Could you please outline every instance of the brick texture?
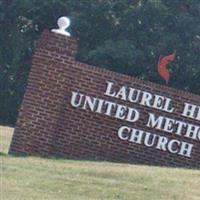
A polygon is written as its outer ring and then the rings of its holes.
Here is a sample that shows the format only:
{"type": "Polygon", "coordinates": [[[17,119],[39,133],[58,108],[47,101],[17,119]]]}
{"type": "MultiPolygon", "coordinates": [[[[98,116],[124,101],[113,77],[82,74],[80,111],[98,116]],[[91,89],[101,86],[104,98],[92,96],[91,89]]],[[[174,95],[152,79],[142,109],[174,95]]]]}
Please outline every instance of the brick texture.
{"type": "Polygon", "coordinates": [[[192,103],[198,105],[200,101],[200,96],[189,93],[172,88],[137,79],[133,77],[112,72],[104,69],[78,62],[75,58],[77,51],[77,42],[75,39],[44,31],[39,39],[36,43],[35,52],[33,59],[26,92],[20,110],[9,152],[10,154],[27,155],[59,156],[76,159],[85,159],[106,160],[110,161],[164,166],[185,167],[192,167],[199,168],[200,164],[200,145],[199,141],[192,140],[146,127],[147,113],[150,112],[194,124],[198,126],[200,122],[179,116],[183,109],[184,102],[192,103]],[[106,81],[113,81],[119,88],[124,85],[171,98],[176,111],[172,114],[136,104],[133,106],[140,111],[142,118],[137,122],[133,124],[119,119],[77,108],[72,107],[70,103],[71,99],[72,91],[80,92],[84,94],[105,99],[128,106],[133,105],[129,102],[125,102],[122,100],[110,98],[104,95],[106,88],[106,81]],[[147,131],[173,139],[183,140],[195,144],[190,158],[148,147],[142,145],[120,140],[117,134],[118,129],[123,125],[125,125],[147,131]]]}

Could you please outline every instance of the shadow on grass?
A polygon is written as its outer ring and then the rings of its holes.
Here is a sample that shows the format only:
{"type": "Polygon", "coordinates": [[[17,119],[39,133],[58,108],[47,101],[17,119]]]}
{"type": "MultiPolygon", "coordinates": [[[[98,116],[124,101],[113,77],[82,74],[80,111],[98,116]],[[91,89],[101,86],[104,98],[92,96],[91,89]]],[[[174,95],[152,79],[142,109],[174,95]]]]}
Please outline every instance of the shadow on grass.
{"type": "Polygon", "coordinates": [[[6,153],[0,152],[0,156],[7,157],[9,155],[6,153]]]}
{"type": "Polygon", "coordinates": [[[22,158],[27,157],[27,158],[31,156],[25,155],[23,155],[11,154],[3,152],[0,152],[0,156],[4,157],[8,157],[13,158],[11,157],[16,158],[22,158]]]}
{"type": "Polygon", "coordinates": [[[190,167],[172,166],[171,165],[165,166],[167,165],[163,166],[158,164],[152,164],[142,163],[132,162],[126,161],[128,162],[122,161],[123,162],[117,161],[112,161],[103,159],[91,158],[76,158],[69,156],[55,155],[51,156],[45,155],[37,155],[21,154],[17,154],[13,153],[9,154],[3,153],[0,152],[0,155],[2,155],[6,157],[24,158],[28,158],[30,157],[35,158],[39,158],[48,160],[52,160],[64,162],[69,161],[82,162],[86,162],[103,163],[117,164],[124,165],[129,165],[142,166],[146,166],[158,168],[168,168],[175,169],[180,168],[178,169],[194,170],[198,170],[198,172],[200,168],[198,167],[190,167]]]}

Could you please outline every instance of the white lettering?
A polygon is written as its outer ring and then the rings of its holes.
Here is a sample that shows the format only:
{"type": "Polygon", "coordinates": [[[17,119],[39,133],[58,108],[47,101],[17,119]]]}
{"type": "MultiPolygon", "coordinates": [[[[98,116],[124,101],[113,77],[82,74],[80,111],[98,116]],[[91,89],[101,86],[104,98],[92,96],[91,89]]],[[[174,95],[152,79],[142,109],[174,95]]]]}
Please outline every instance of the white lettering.
{"type": "Polygon", "coordinates": [[[171,101],[173,101],[169,98],[166,98],[165,104],[163,110],[164,111],[171,113],[175,110],[174,109],[171,105],[171,101]]]}
{"type": "Polygon", "coordinates": [[[152,107],[158,109],[162,109],[165,98],[161,96],[157,95],[155,95],[154,103],[153,103],[152,107]]]}
{"type": "Polygon", "coordinates": [[[126,100],[126,88],[124,85],[119,91],[115,97],[118,98],[123,99],[121,100],[126,100]]]}
{"type": "Polygon", "coordinates": [[[149,113],[149,116],[148,121],[146,126],[152,128],[160,129],[161,131],[162,127],[163,118],[164,117],[160,116],[156,119],[155,120],[155,115],[153,113],[149,113]]]}
{"type": "Polygon", "coordinates": [[[147,131],[145,137],[144,142],[145,146],[150,147],[152,147],[153,146],[155,142],[156,136],[155,134],[152,134],[148,132],[147,131]]]}
{"type": "Polygon", "coordinates": [[[136,109],[130,108],[128,108],[128,112],[127,116],[126,121],[132,122],[136,122],[139,118],[140,114],[139,113],[136,109]]]}
{"type": "Polygon", "coordinates": [[[126,114],[127,107],[122,105],[118,105],[117,108],[115,117],[119,119],[124,119],[126,117],[125,112],[126,114]]]}
{"type": "Polygon", "coordinates": [[[118,137],[122,140],[128,140],[129,136],[127,133],[130,133],[131,129],[129,127],[123,126],[119,128],[118,133],[118,137]]]}
{"type": "Polygon", "coordinates": [[[116,103],[111,102],[109,101],[105,101],[105,105],[107,105],[106,112],[105,114],[109,116],[111,116],[112,110],[112,109],[116,107],[116,103]]]}
{"type": "Polygon", "coordinates": [[[198,135],[200,131],[200,127],[199,126],[191,125],[193,124],[188,124],[187,130],[185,136],[186,137],[191,138],[195,140],[199,139],[198,138],[198,135]]]}
{"type": "Polygon", "coordinates": [[[116,92],[113,92],[112,94],[111,90],[112,92],[113,82],[111,82],[107,81],[107,85],[106,92],[104,94],[108,96],[113,97],[116,95],[116,92]]]}
{"type": "Polygon", "coordinates": [[[175,121],[175,120],[169,118],[165,118],[165,124],[163,130],[167,132],[172,133],[174,129],[173,130],[173,125],[175,121]]]}
{"type": "Polygon", "coordinates": [[[184,128],[185,127],[188,125],[185,123],[180,121],[176,121],[175,123],[177,126],[177,128],[175,134],[180,135],[182,135],[182,132],[184,128]]]}
{"type": "Polygon", "coordinates": [[[196,106],[191,104],[185,103],[184,110],[182,114],[183,116],[191,118],[195,118],[195,114],[196,106]]]}
{"type": "Polygon", "coordinates": [[[92,97],[86,96],[85,99],[84,106],[83,104],[83,109],[86,109],[88,106],[91,111],[94,111],[97,99],[92,97]]]}
{"type": "Polygon", "coordinates": [[[151,107],[152,94],[147,92],[143,92],[142,101],[141,99],[141,104],[145,106],[151,107]]]}
{"type": "Polygon", "coordinates": [[[132,129],[131,136],[129,141],[132,142],[139,144],[141,144],[143,135],[144,133],[144,131],[135,129],[132,129]]]}
{"type": "Polygon", "coordinates": [[[167,146],[168,140],[166,137],[160,136],[162,137],[159,137],[158,143],[156,147],[158,149],[165,151],[167,150],[167,146]]]}
{"type": "Polygon", "coordinates": [[[193,149],[193,144],[185,143],[187,142],[182,142],[182,144],[179,154],[183,156],[190,157],[191,157],[192,147],[193,149]]]}
{"type": "Polygon", "coordinates": [[[137,90],[133,88],[130,88],[129,92],[128,99],[130,102],[135,103],[139,101],[139,97],[141,92],[140,90],[137,90]]]}
{"type": "Polygon", "coordinates": [[[176,148],[175,150],[174,147],[175,143],[177,147],[180,145],[180,141],[176,140],[171,140],[168,144],[168,148],[169,152],[173,153],[174,154],[178,153],[178,149],[176,148]]]}
{"type": "Polygon", "coordinates": [[[84,94],[80,94],[76,92],[72,92],[71,105],[74,107],[80,107],[81,103],[82,103],[83,95],[84,94]]]}

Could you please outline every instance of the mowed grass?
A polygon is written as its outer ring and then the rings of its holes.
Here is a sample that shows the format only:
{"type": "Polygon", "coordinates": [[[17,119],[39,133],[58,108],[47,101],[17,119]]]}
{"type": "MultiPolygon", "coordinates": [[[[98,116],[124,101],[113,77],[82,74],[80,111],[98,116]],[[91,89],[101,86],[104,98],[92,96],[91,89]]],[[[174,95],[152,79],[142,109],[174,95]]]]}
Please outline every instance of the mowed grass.
{"type": "Polygon", "coordinates": [[[130,165],[126,164],[117,164],[106,162],[79,161],[59,159],[47,159],[35,157],[16,157],[7,155],[8,150],[13,131],[11,128],[0,127],[1,179],[0,200],[200,200],[200,170],[192,170],[154,167],[130,165]]]}

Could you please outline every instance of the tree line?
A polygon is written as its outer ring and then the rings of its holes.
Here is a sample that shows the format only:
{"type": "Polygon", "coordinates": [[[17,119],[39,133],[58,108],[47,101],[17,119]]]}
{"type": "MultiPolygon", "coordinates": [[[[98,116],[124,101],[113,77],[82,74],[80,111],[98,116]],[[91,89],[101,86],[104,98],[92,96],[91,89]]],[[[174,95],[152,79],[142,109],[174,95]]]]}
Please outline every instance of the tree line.
{"type": "Polygon", "coordinates": [[[112,70],[117,72],[126,74],[161,84],[166,84],[158,74],[157,69],[158,60],[160,55],[168,55],[176,50],[176,59],[171,65],[170,69],[172,77],[169,83],[170,86],[200,94],[200,2],[193,0],[89,0],[0,0],[0,124],[14,125],[25,90],[32,57],[34,50],[34,42],[39,36],[44,29],[48,29],[55,28],[58,17],[63,16],[70,16],[72,24],[70,30],[72,35],[80,39],[77,59],[83,62],[112,70]]]}

